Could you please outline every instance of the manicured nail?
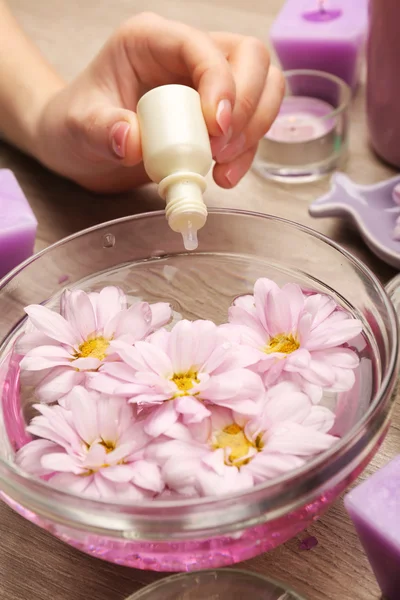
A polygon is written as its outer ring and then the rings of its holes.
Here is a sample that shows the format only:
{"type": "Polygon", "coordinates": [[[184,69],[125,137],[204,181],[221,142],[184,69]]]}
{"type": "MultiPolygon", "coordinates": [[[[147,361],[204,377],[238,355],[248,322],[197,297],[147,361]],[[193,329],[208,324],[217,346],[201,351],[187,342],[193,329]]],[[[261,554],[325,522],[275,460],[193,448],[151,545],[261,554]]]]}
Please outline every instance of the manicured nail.
{"type": "Polygon", "coordinates": [[[227,163],[233,160],[243,152],[246,143],[246,139],[244,134],[242,134],[230,143],[223,147],[217,155],[216,159],[218,163],[227,163]]]}
{"type": "Polygon", "coordinates": [[[222,136],[210,138],[210,141],[212,153],[213,158],[214,158],[220,153],[223,148],[227,146],[231,138],[232,134],[232,128],[230,127],[227,134],[222,136]]]}
{"type": "Polygon", "coordinates": [[[111,144],[113,152],[120,158],[124,158],[126,154],[126,141],[130,128],[130,123],[122,121],[115,123],[111,130],[111,144]]]}
{"type": "Polygon", "coordinates": [[[231,186],[234,187],[239,182],[242,177],[242,172],[238,167],[234,166],[233,166],[226,172],[225,176],[231,186]]]}
{"type": "Polygon", "coordinates": [[[216,116],[216,120],[223,134],[226,135],[228,134],[230,126],[231,126],[232,108],[231,102],[228,100],[221,100],[218,105],[217,110],[216,116]]]}

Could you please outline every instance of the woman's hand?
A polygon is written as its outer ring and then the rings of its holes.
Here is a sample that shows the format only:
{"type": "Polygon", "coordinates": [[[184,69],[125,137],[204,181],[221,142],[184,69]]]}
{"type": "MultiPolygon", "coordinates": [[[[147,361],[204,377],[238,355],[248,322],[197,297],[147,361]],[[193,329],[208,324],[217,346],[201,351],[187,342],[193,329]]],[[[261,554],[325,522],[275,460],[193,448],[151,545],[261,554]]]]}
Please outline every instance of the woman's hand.
{"type": "Polygon", "coordinates": [[[146,181],[146,176],[143,170],[138,122],[135,112],[138,100],[148,90],[160,85],[175,83],[190,85],[200,92],[203,111],[210,136],[215,161],[214,178],[217,184],[225,188],[234,187],[250,168],[259,141],[270,127],[278,112],[284,91],[284,81],[281,72],[270,64],[268,51],[258,39],[227,33],[205,33],[185,25],[151,14],[141,14],[130,19],[115,32],[94,60],[74,81],[55,93],[45,105],[38,120],[32,151],[42,163],[51,169],[91,190],[99,192],[115,192],[131,188],[146,181]]]}

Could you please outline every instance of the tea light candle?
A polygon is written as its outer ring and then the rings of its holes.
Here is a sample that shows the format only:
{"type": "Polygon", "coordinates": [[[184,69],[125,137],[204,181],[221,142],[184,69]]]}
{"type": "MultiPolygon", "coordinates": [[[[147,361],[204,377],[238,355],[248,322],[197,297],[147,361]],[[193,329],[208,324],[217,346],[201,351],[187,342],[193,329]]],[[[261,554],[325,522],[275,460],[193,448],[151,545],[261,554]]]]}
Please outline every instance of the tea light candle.
{"type": "Polygon", "coordinates": [[[37,222],[30,206],[15,177],[11,171],[6,168],[0,171],[0,278],[33,254],[37,226],[37,222]]]}
{"type": "Polygon", "coordinates": [[[354,89],[358,81],[367,34],[368,24],[368,0],[300,0],[288,0],[271,28],[270,39],[284,70],[301,69],[312,69],[327,72],[339,77],[347,83],[354,89]]]}
{"type": "Polygon", "coordinates": [[[334,119],[323,119],[334,111],[334,107],[328,103],[317,98],[296,96],[289,96],[284,99],[278,116],[266,136],[266,138],[277,142],[300,143],[314,140],[329,133],[334,127],[335,123],[334,119]]]}
{"type": "Polygon", "coordinates": [[[382,592],[388,600],[398,600],[400,587],[400,455],[349,493],[345,498],[345,506],[353,522],[382,592]]]}

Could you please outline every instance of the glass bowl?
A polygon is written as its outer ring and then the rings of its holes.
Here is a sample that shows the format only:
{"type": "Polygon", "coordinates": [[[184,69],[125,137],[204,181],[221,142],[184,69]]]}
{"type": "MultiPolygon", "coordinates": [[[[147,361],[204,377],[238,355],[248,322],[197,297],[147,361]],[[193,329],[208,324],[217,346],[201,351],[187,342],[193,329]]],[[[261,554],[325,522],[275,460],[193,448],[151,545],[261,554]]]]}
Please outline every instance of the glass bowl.
{"type": "Polygon", "coordinates": [[[20,514],[76,548],[106,560],[131,567],[161,571],[185,571],[220,567],[241,561],[276,547],[297,534],[323,513],[364,468],[378,448],[388,427],[398,369],[398,325],[393,305],[377,279],[367,267],[327,238],[305,227],[274,217],[240,211],[211,210],[206,227],[200,233],[199,251],[192,253],[183,252],[181,238],[169,229],[163,212],[128,217],[94,227],[59,242],[27,261],[0,282],[0,488],[2,498],[20,514]],[[129,504],[116,501],[112,503],[81,498],[28,476],[14,464],[15,451],[26,441],[24,416],[29,412],[26,399],[18,393],[18,367],[10,352],[25,320],[24,307],[34,302],[57,308],[62,291],[67,287],[94,291],[108,284],[121,285],[131,300],[170,301],[176,318],[208,318],[218,323],[226,320],[228,307],[236,296],[251,292],[255,281],[260,276],[273,278],[280,285],[290,281],[299,283],[303,288],[330,293],[337,302],[363,321],[365,333],[357,342],[361,360],[352,392],[327,398],[336,411],[335,433],[342,438],[336,445],[301,468],[245,492],[214,498],[129,504]]]}
{"type": "Polygon", "coordinates": [[[338,77],[324,72],[312,70],[291,70],[284,73],[286,85],[285,96],[278,116],[268,132],[260,142],[253,166],[254,171],[263,178],[290,183],[301,183],[315,180],[326,175],[342,164],[346,156],[348,143],[348,110],[351,97],[351,91],[348,85],[338,77]]]}
{"type": "Polygon", "coordinates": [[[175,575],[156,582],[140,590],[125,600],[246,600],[250,599],[255,600],[304,600],[282,584],[273,581],[258,574],[235,569],[227,569],[225,570],[211,570],[188,574],[175,575]]]}

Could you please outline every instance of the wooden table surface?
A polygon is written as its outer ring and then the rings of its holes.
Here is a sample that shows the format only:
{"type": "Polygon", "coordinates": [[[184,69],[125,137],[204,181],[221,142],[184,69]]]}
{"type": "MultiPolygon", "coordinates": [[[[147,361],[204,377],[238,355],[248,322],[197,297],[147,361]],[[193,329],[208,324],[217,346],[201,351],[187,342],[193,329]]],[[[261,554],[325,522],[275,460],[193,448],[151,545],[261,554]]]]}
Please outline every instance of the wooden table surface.
{"type": "MultiPolygon", "coordinates": [[[[142,0],[8,0],[19,20],[47,57],[67,79],[74,77],[96,52],[113,29],[124,19],[145,9],[209,30],[227,30],[261,37],[267,44],[269,28],[284,0],[142,0]]],[[[0,508],[0,600],[121,600],[160,575],[111,565],[75,551],[23,519],[1,503],[0,508]]],[[[340,498],[330,511],[307,532],[276,550],[247,562],[242,567],[285,581],[308,600],[372,600],[380,597],[378,587],[340,498]],[[300,540],[311,535],[317,537],[318,545],[308,552],[300,549],[300,540]]],[[[11,167],[19,180],[39,221],[37,244],[38,250],[76,231],[110,219],[159,208],[161,204],[152,188],[108,198],[98,198],[46,171],[33,161],[4,144],[0,148],[0,168],[11,167]]],[[[235,191],[224,191],[211,184],[207,197],[210,206],[244,208],[286,217],[317,229],[340,243],[360,257],[386,282],[395,274],[392,269],[374,257],[366,247],[353,226],[336,219],[314,220],[307,215],[308,204],[329,188],[327,180],[295,187],[281,184],[266,183],[250,172],[235,191]]],[[[359,183],[372,183],[393,175],[393,171],[379,161],[369,148],[365,117],[365,88],[361,86],[354,100],[351,113],[350,155],[345,171],[359,183]]],[[[370,474],[400,452],[400,411],[397,407],[390,431],[381,450],[362,477],[370,474]]]]}

